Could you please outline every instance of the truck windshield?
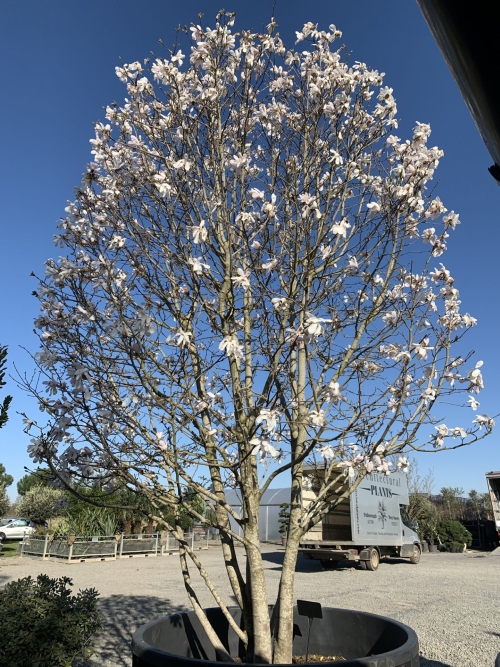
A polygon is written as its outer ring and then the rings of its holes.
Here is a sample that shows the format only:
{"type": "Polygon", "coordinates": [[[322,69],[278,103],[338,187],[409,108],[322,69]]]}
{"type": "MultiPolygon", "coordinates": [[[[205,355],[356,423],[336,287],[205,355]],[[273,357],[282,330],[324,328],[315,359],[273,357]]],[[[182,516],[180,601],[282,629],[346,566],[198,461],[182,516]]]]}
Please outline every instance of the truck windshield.
{"type": "Polygon", "coordinates": [[[403,506],[400,506],[400,514],[402,522],[408,527],[414,530],[414,526],[406,510],[403,506]]]}

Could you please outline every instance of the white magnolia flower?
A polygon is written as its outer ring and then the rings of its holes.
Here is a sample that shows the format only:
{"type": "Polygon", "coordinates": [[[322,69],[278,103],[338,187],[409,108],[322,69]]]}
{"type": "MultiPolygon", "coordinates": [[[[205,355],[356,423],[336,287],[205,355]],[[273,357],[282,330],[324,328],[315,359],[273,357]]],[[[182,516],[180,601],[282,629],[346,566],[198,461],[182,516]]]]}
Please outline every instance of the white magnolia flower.
{"type": "Polygon", "coordinates": [[[233,357],[237,360],[243,358],[243,346],[239,342],[236,336],[226,336],[219,345],[219,350],[225,351],[228,357],[233,357]]]}
{"type": "Polygon", "coordinates": [[[367,208],[369,209],[370,215],[375,215],[375,214],[380,212],[381,211],[381,207],[379,203],[377,202],[369,202],[371,203],[367,204],[367,208]]]}
{"type": "Polygon", "coordinates": [[[495,427],[495,422],[493,418],[491,418],[486,415],[478,415],[473,421],[473,423],[477,423],[479,426],[479,430],[482,430],[483,426],[485,426],[487,430],[491,430],[495,427]]]}
{"type": "Polygon", "coordinates": [[[270,441],[263,438],[256,437],[251,440],[249,444],[253,446],[252,455],[260,454],[260,463],[264,464],[268,455],[274,458],[278,458],[279,453],[273,445],[271,445],[270,441]]]}
{"type": "Polygon", "coordinates": [[[434,387],[431,386],[426,388],[424,392],[421,394],[421,398],[427,403],[428,402],[434,401],[436,397],[436,391],[434,387]]]}
{"type": "Polygon", "coordinates": [[[250,194],[253,200],[263,200],[265,195],[263,191],[256,188],[253,188],[249,190],[249,194],[250,194]]]}
{"type": "Polygon", "coordinates": [[[456,226],[460,224],[459,216],[452,210],[449,214],[443,217],[443,221],[445,228],[446,229],[450,228],[454,230],[455,230],[456,226]]]}
{"type": "Polygon", "coordinates": [[[180,49],[178,50],[176,54],[172,55],[171,59],[172,63],[178,63],[180,67],[181,66],[182,66],[185,56],[180,49]]]}
{"type": "Polygon", "coordinates": [[[203,258],[201,257],[191,257],[186,261],[192,268],[193,272],[197,275],[202,275],[204,269],[210,270],[210,266],[202,262],[203,258]]]}
{"type": "Polygon", "coordinates": [[[347,266],[347,268],[353,270],[358,270],[359,266],[357,259],[355,256],[351,256],[353,257],[350,257],[347,266]]]}
{"type": "Polygon", "coordinates": [[[193,335],[191,332],[187,332],[180,328],[179,329],[175,335],[177,339],[177,343],[176,344],[181,347],[185,347],[189,346],[190,342],[190,338],[191,339],[193,335]]]}
{"type": "Polygon", "coordinates": [[[261,264],[262,269],[270,271],[274,269],[279,263],[278,259],[274,258],[275,259],[270,259],[269,262],[261,264]]]}
{"type": "Polygon", "coordinates": [[[333,458],[335,454],[333,449],[330,445],[326,445],[324,446],[323,446],[318,450],[320,454],[325,460],[333,458]]]}
{"type": "Polygon", "coordinates": [[[355,477],[355,471],[354,467],[353,462],[349,461],[343,461],[342,460],[341,465],[344,469],[343,471],[345,475],[351,479],[355,477]]]}
{"type": "Polygon", "coordinates": [[[156,432],[156,437],[157,441],[156,445],[158,449],[163,450],[169,449],[167,445],[163,439],[164,433],[162,432],[156,432]]]}
{"type": "Polygon", "coordinates": [[[330,231],[333,234],[341,236],[345,239],[347,234],[347,229],[351,227],[347,220],[347,218],[343,218],[340,222],[333,225],[330,231]]]}
{"type": "Polygon", "coordinates": [[[287,302],[287,298],[285,297],[276,297],[271,300],[273,307],[277,310],[283,310],[285,307],[287,302]]]}
{"type": "Polygon", "coordinates": [[[51,379],[47,381],[43,381],[43,384],[46,385],[46,392],[50,395],[56,395],[58,392],[58,388],[59,386],[57,381],[53,379],[51,379]]]}
{"type": "Polygon", "coordinates": [[[423,360],[427,360],[428,355],[428,351],[432,350],[435,348],[429,345],[429,338],[424,338],[421,342],[413,345],[413,350],[418,359],[423,360]]]}
{"type": "Polygon", "coordinates": [[[315,196],[311,195],[308,193],[304,193],[299,196],[299,200],[303,206],[302,218],[306,217],[309,212],[317,209],[318,207],[317,201],[315,196]]]}
{"type": "Polygon", "coordinates": [[[274,433],[277,425],[277,421],[279,418],[280,414],[279,410],[263,408],[260,413],[255,420],[256,424],[261,424],[264,431],[268,433],[274,433]],[[263,425],[262,422],[267,422],[263,425]]]}
{"type": "Polygon", "coordinates": [[[437,434],[432,435],[433,441],[433,446],[436,448],[441,448],[444,444],[444,440],[449,434],[449,428],[445,425],[440,425],[435,427],[437,434]]]}
{"type": "Polygon", "coordinates": [[[314,410],[309,413],[309,420],[312,426],[320,428],[324,426],[326,422],[325,417],[325,412],[322,410],[314,410]]]}
{"type": "Polygon", "coordinates": [[[436,269],[429,274],[433,282],[437,283],[442,280],[445,284],[452,284],[454,281],[449,270],[446,269],[444,265],[440,262],[440,269],[436,269]]]}
{"type": "Polygon", "coordinates": [[[189,171],[192,165],[192,163],[188,160],[184,158],[182,158],[172,163],[172,168],[178,171],[181,170],[187,172],[189,171]]]}
{"type": "Polygon", "coordinates": [[[395,309],[383,315],[381,319],[385,324],[396,325],[398,320],[398,313],[395,309]]]}
{"type": "Polygon", "coordinates": [[[460,437],[463,439],[465,439],[467,435],[466,431],[461,427],[455,427],[450,429],[450,434],[453,438],[460,437]]]}
{"type": "Polygon", "coordinates": [[[477,323],[477,319],[471,316],[470,314],[466,313],[466,314],[462,316],[462,320],[466,328],[469,328],[476,325],[477,323]]]}
{"type": "Polygon", "coordinates": [[[193,242],[196,244],[200,244],[202,242],[206,241],[208,236],[208,232],[205,226],[205,221],[201,220],[199,225],[190,227],[193,238],[193,242]]]}
{"type": "Polygon", "coordinates": [[[238,275],[231,278],[235,285],[242,287],[245,291],[250,285],[250,270],[245,271],[241,268],[238,268],[237,271],[238,275]]]}
{"type": "Polygon", "coordinates": [[[231,170],[235,172],[236,174],[240,174],[248,165],[250,160],[248,156],[239,153],[234,155],[228,163],[231,170]]]}
{"type": "Polygon", "coordinates": [[[469,396],[469,398],[467,402],[470,403],[470,407],[471,407],[473,411],[476,411],[480,404],[473,396],[469,396]]]}
{"type": "Polygon", "coordinates": [[[477,394],[484,388],[484,385],[481,371],[479,370],[482,366],[484,362],[482,361],[478,361],[474,369],[468,372],[467,376],[470,382],[469,391],[472,390],[477,394]]]}
{"type": "Polygon", "coordinates": [[[342,398],[340,391],[340,386],[338,382],[331,381],[329,384],[327,389],[325,393],[325,401],[328,402],[338,403],[342,398]]]}
{"type": "Polygon", "coordinates": [[[397,468],[403,472],[406,472],[408,469],[410,464],[407,458],[408,457],[399,457],[398,461],[397,468]]]}
{"type": "Polygon", "coordinates": [[[323,334],[324,330],[323,323],[331,323],[332,321],[331,319],[319,318],[308,313],[308,317],[305,321],[304,325],[305,325],[307,332],[310,336],[319,336],[323,334]]]}
{"type": "Polygon", "coordinates": [[[265,202],[262,206],[262,212],[268,216],[270,218],[274,218],[276,215],[276,196],[273,192],[271,195],[271,201],[269,202],[265,202]]]}
{"type": "Polygon", "coordinates": [[[368,474],[369,474],[373,471],[374,467],[374,463],[367,457],[365,457],[363,464],[368,474]]]}
{"type": "Polygon", "coordinates": [[[384,459],[377,465],[377,472],[382,473],[388,476],[391,472],[390,468],[392,467],[393,463],[388,461],[384,459]]]}

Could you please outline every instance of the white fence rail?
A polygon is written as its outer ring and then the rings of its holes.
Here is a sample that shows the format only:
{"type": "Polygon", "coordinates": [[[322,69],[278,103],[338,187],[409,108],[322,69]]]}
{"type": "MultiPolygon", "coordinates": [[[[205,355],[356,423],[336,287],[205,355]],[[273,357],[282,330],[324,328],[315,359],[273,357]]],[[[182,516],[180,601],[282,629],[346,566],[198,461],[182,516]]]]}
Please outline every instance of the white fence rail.
{"type": "MultiPolygon", "coordinates": [[[[41,536],[26,536],[21,544],[21,556],[35,556],[43,559],[58,558],[73,562],[82,562],[88,560],[112,560],[142,556],[143,557],[168,555],[179,550],[179,542],[172,534],[165,531],[161,533],[132,535],[122,534],[111,536],[93,536],[89,537],[71,536],[64,538],[53,538],[49,535],[41,536]]],[[[208,533],[204,535],[191,533],[183,535],[187,543],[192,549],[208,549],[208,533]]]]}

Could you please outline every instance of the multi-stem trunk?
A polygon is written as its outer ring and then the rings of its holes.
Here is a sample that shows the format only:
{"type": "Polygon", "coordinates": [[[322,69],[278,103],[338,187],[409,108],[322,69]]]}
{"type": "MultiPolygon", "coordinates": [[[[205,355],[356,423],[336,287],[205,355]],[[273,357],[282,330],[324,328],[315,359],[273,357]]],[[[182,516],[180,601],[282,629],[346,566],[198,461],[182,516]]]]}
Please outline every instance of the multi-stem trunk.
{"type": "Polygon", "coordinates": [[[247,564],[247,588],[248,596],[251,600],[252,610],[252,616],[253,662],[268,664],[272,662],[272,647],[266,583],[260,545],[258,519],[259,504],[255,496],[246,504],[250,511],[245,531],[247,564]]]}

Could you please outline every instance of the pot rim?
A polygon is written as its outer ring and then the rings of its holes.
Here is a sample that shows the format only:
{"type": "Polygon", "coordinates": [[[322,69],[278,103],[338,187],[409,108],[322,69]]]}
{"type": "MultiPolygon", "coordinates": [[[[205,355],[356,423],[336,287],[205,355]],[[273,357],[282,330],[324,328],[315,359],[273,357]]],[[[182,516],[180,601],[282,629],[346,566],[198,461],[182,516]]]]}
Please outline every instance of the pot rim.
{"type": "MultiPolygon", "coordinates": [[[[348,660],[324,662],[308,662],[307,666],[318,667],[325,667],[325,665],[338,665],[344,667],[375,667],[374,658],[378,661],[385,658],[387,666],[394,664],[391,658],[396,657],[410,662],[413,656],[409,653],[413,647],[418,644],[418,638],[414,630],[408,626],[396,620],[389,617],[359,610],[331,607],[323,607],[323,611],[330,610],[355,614],[361,614],[366,617],[387,621],[403,630],[407,635],[407,641],[396,649],[375,655],[348,660]]],[[[192,657],[188,657],[158,649],[149,644],[142,638],[144,633],[162,619],[177,617],[196,613],[191,610],[159,617],[141,626],[133,633],[131,645],[133,651],[139,658],[147,652],[149,660],[158,658],[158,667],[164,667],[165,661],[169,658],[174,659],[178,662],[187,665],[194,662],[211,667],[220,667],[224,664],[220,661],[206,660],[192,657]]],[[[251,667],[262,667],[262,663],[242,663],[251,667]]],[[[279,667],[298,667],[294,664],[288,663],[279,667]]],[[[211,607],[204,611],[218,610],[222,613],[219,607],[211,607]]],[[[241,609],[236,606],[230,606],[228,611],[241,609]]]]}

